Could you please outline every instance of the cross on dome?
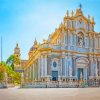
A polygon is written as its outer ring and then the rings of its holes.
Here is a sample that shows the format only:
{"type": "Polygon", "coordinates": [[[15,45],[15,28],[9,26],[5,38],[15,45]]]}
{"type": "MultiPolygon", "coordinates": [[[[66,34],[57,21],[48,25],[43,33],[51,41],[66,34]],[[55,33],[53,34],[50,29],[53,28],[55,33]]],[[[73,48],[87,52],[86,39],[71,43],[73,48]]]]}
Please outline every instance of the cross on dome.
{"type": "Polygon", "coordinates": [[[80,11],[82,8],[82,4],[79,5],[80,11]]]}

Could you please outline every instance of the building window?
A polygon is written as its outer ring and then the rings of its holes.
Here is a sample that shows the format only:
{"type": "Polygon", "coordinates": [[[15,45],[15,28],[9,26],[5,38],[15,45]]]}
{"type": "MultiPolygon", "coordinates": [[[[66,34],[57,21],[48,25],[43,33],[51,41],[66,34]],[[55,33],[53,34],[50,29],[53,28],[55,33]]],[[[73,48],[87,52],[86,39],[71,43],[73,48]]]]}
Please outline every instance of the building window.
{"type": "Polygon", "coordinates": [[[53,67],[57,67],[57,63],[55,62],[53,62],[53,67]]]}
{"type": "Polygon", "coordinates": [[[84,44],[84,36],[82,32],[78,33],[78,41],[77,39],[78,43],[78,46],[83,46],[84,44]]]}

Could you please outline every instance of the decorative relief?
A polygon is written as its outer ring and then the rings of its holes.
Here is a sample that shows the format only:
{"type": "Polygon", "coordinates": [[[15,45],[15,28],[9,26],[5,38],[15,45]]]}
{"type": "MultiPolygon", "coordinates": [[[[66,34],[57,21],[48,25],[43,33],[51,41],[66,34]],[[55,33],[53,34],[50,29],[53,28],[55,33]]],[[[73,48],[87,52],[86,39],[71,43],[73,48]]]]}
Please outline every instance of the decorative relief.
{"type": "Polygon", "coordinates": [[[53,67],[57,67],[57,64],[54,60],[53,65],[53,67]]]}
{"type": "Polygon", "coordinates": [[[88,59],[84,58],[78,58],[76,61],[77,68],[83,68],[87,67],[89,62],[88,59]]]}
{"type": "Polygon", "coordinates": [[[84,36],[82,32],[78,33],[78,46],[81,46],[82,48],[84,41],[84,36]]]}

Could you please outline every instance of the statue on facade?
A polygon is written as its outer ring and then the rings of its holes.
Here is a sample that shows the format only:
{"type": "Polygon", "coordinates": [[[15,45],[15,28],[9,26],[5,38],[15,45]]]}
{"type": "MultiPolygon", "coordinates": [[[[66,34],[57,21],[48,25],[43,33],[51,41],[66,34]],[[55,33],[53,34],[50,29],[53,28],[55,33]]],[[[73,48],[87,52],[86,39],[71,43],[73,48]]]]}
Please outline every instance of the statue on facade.
{"type": "Polygon", "coordinates": [[[83,75],[81,71],[80,76],[80,80],[83,80],[83,75]]]}
{"type": "Polygon", "coordinates": [[[79,46],[83,46],[83,37],[82,33],[79,33],[78,38],[78,44],[79,46]]]}

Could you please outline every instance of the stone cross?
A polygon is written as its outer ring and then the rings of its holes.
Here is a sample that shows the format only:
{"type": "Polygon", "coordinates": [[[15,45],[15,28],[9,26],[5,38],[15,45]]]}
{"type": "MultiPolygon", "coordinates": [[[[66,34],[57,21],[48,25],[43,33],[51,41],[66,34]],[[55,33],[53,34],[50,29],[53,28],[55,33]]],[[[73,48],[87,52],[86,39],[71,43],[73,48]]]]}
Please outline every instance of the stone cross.
{"type": "Polygon", "coordinates": [[[81,3],[79,6],[81,11],[82,5],[81,3]]]}

